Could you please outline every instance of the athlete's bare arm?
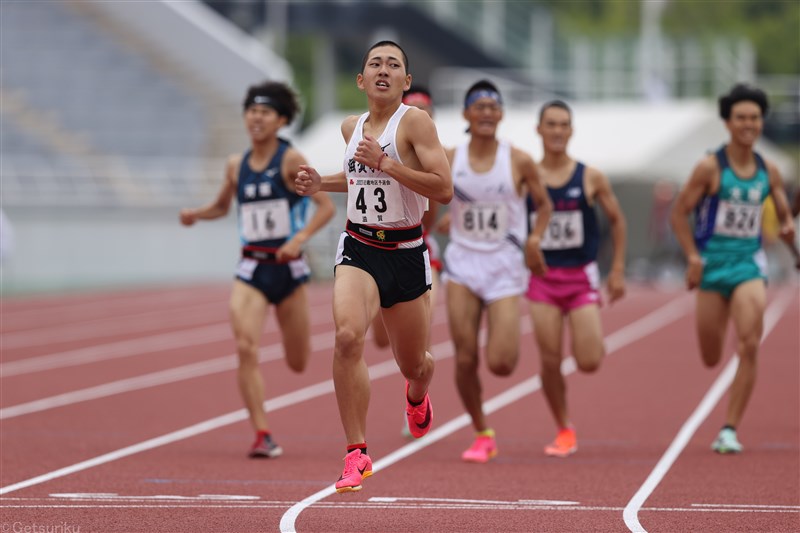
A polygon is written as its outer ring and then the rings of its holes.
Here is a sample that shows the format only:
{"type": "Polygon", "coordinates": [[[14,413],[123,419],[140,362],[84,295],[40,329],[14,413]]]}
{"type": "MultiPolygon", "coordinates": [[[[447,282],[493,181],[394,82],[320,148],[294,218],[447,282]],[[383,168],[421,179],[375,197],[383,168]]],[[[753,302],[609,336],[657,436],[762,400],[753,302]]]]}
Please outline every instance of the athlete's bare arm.
{"type": "Polygon", "coordinates": [[[379,169],[413,191],[439,203],[448,204],[453,196],[452,178],[444,149],[441,144],[433,121],[426,112],[416,108],[411,108],[403,115],[397,130],[398,153],[405,163],[386,157],[376,139],[366,135],[360,143],[355,155],[356,161],[372,168],[379,169]]]}
{"type": "Polygon", "coordinates": [[[611,267],[607,281],[607,289],[611,303],[625,295],[625,288],[624,278],[625,268],[626,240],[626,220],[608,179],[601,171],[587,166],[586,173],[586,179],[590,185],[586,188],[590,191],[590,197],[599,203],[609,221],[614,252],[611,267]]]}
{"type": "Polygon", "coordinates": [[[780,172],[776,165],[768,161],[766,163],[768,172],[770,187],[770,192],[776,209],[776,213],[780,224],[780,231],[779,235],[791,252],[795,261],[795,267],[800,270],[800,250],[798,250],[795,240],[795,233],[794,220],[789,207],[780,172]]]}
{"type": "Polygon", "coordinates": [[[705,194],[713,194],[715,188],[714,183],[718,179],[719,171],[714,155],[705,158],[695,167],[688,181],[678,194],[670,215],[670,224],[686,257],[687,263],[686,281],[688,289],[694,289],[699,285],[702,274],[702,263],[699,252],[696,246],[688,217],[705,194]]]}
{"type": "MultiPolygon", "coordinates": [[[[276,257],[280,262],[299,257],[304,244],[335,215],[335,206],[327,193],[320,191],[310,197],[315,206],[315,213],[304,227],[282,245],[276,252],[276,257]]],[[[296,192],[295,182],[301,166],[306,166],[306,161],[301,153],[289,147],[283,159],[281,172],[283,177],[284,183],[290,191],[296,192]]]]}
{"type": "Polygon", "coordinates": [[[533,274],[539,276],[546,274],[547,269],[543,254],[540,247],[541,239],[548,226],[553,209],[552,203],[543,185],[535,163],[529,155],[513,146],[511,155],[513,172],[519,177],[514,180],[518,185],[517,194],[529,193],[536,207],[536,223],[526,241],[525,252],[526,264],[533,274]]]}
{"type": "MultiPolygon", "coordinates": [[[[346,177],[344,171],[339,172],[331,175],[321,176],[313,167],[306,165],[300,165],[295,184],[297,193],[306,196],[310,196],[319,191],[332,192],[347,192],[347,186],[346,177]]],[[[357,123],[359,117],[354,115],[346,118],[341,125],[341,130],[345,143],[348,144],[357,123]]]]}
{"type": "Polygon", "coordinates": [[[800,188],[795,190],[795,192],[791,207],[791,212],[792,218],[797,218],[800,213],[800,188]]]}
{"type": "Polygon", "coordinates": [[[223,182],[215,200],[208,204],[197,208],[186,208],[181,210],[179,214],[181,223],[187,226],[191,226],[198,220],[211,220],[225,216],[228,212],[237,187],[238,173],[242,158],[242,154],[235,154],[228,157],[226,164],[225,173],[223,182]]]}
{"type": "Polygon", "coordinates": [[[780,236],[787,244],[794,243],[795,234],[793,219],[791,215],[787,197],[784,189],[782,177],[777,166],[767,160],[766,164],[768,172],[770,187],[770,193],[773,199],[775,206],[777,217],[781,225],[780,236]]]}

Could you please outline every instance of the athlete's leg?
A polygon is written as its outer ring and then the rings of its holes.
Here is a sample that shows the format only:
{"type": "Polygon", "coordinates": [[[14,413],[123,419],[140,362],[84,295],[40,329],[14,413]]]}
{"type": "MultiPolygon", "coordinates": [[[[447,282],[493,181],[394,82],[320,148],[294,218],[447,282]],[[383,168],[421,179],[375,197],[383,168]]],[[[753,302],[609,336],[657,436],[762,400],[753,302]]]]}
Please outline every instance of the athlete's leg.
{"type": "Polygon", "coordinates": [[[482,389],[478,374],[478,335],[483,305],[479,298],[463,285],[451,281],[447,283],[446,298],[450,334],[454,344],[456,380],[457,388],[463,404],[472,421],[475,430],[479,432],[485,431],[487,427],[482,408],[481,397],[482,389]]]}
{"type": "Polygon", "coordinates": [[[432,355],[427,352],[427,342],[430,323],[429,290],[414,300],[396,303],[391,308],[382,308],[381,311],[391,343],[395,359],[403,375],[409,383],[408,398],[415,403],[423,401],[433,376],[434,368],[434,361],[432,355]]]}
{"type": "Polygon", "coordinates": [[[285,359],[289,367],[296,372],[302,372],[306,367],[310,353],[310,324],[309,311],[306,288],[304,284],[299,286],[287,297],[275,306],[277,318],[281,332],[285,355],[285,359]]]}
{"type": "Polygon", "coordinates": [[[256,431],[263,431],[268,429],[263,405],[264,399],[264,388],[258,360],[258,351],[262,329],[268,308],[268,302],[262,293],[255,288],[239,280],[235,279],[229,305],[231,323],[236,343],[239,363],[237,374],[238,386],[245,405],[248,411],[251,423],[256,431]]]}
{"type": "Polygon", "coordinates": [[[598,369],[605,354],[602,335],[602,328],[598,304],[587,304],[572,310],[568,316],[569,321],[573,355],[580,370],[584,372],[593,372],[598,369]]]}
{"type": "Polygon", "coordinates": [[[387,331],[386,330],[381,313],[378,312],[372,322],[371,327],[373,339],[376,345],[380,348],[384,348],[388,347],[390,343],[387,331]]]}
{"type": "Polygon", "coordinates": [[[719,292],[700,290],[697,295],[696,306],[696,324],[700,350],[703,362],[709,367],[714,367],[721,360],[729,315],[729,301],[723,297],[719,292]]]}
{"type": "Polygon", "coordinates": [[[559,428],[564,428],[570,425],[566,406],[566,385],[561,371],[563,324],[563,317],[560,307],[540,302],[531,302],[530,309],[535,336],[540,356],[540,374],[544,393],[549,407],[556,423],[559,428]]]}
{"type": "MultiPolygon", "coordinates": [[[[431,270],[431,290],[429,291],[429,295],[431,318],[431,322],[433,319],[433,314],[440,285],[440,278],[439,271],[433,267],[431,270]]],[[[429,335],[427,343],[428,351],[430,351],[430,327],[429,329],[429,335]]]]}
{"type": "Polygon", "coordinates": [[[731,297],[731,315],[737,337],[737,351],[739,358],[739,364],[730,391],[730,398],[727,413],[726,424],[736,428],[741,420],[755,383],[757,371],[757,356],[763,330],[763,316],[766,304],[766,291],[764,281],[759,278],[740,284],[734,291],[731,297]]]}
{"type": "Polygon", "coordinates": [[[516,366],[519,358],[520,321],[519,310],[519,296],[515,295],[497,300],[487,306],[488,338],[486,352],[486,358],[489,369],[494,375],[509,376],[516,366]]]}
{"type": "Polygon", "coordinates": [[[336,330],[333,365],[333,376],[338,406],[342,423],[348,444],[356,444],[365,442],[367,412],[370,398],[370,384],[367,366],[363,358],[363,354],[366,332],[379,307],[379,297],[377,285],[372,277],[365,271],[355,267],[344,265],[336,266],[333,300],[333,311],[336,330]]]}

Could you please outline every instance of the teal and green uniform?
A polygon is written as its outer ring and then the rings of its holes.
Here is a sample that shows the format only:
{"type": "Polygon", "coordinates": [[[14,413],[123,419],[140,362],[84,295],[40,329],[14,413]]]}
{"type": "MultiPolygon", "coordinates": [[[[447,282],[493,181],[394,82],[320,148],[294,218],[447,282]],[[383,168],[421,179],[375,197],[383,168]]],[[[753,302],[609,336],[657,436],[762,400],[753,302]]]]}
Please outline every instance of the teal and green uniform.
{"type": "Polygon", "coordinates": [[[724,297],[729,298],[737,286],[752,279],[766,279],[766,259],[761,242],[761,225],[762,205],[770,191],[768,172],[762,156],[754,152],[757,168],[753,176],[745,179],[736,175],[730,166],[724,146],[715,153],[720,169],[720,184],[716,194],[705,196],[696,208],[694,237],[704,265],[700,289],[722,293],[724,297]]]}

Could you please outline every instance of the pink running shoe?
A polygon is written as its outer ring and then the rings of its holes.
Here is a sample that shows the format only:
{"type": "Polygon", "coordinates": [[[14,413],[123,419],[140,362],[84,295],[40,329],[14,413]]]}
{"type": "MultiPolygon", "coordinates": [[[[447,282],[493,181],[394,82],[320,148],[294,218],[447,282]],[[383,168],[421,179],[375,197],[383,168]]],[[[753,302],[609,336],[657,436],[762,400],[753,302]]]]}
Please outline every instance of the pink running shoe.
{"type": "Polygon", "coordinates": [[[372,462],[370,458],[367,454],[363,454],[360,449],[355,449],[347,454],[344,459],[345,466],[342,474],[335,484],[336,491],[339,493],[362,490],[362,480],[372,475],[372,462]]]}
{"type": "Polygon", "coordinates": [[[488,430],[477,435],[472,445],[462,453],[462,460],[467,462],[482,463],[486,463],[497,455],[498,451],[495,440],[495,435],[493,430],[488,430]]]}
{"type": "Polygon", "coordinates": [[[427,392],[422,403],[417,406],[412,406],[408,399],[409,384],[406,380],[406,398],[407,402],[406,411],[406,415],[408,423],[408,428],[411,434],[415,438],[420,438],[429,432],[432,419],[432,406],[427,392]]]}

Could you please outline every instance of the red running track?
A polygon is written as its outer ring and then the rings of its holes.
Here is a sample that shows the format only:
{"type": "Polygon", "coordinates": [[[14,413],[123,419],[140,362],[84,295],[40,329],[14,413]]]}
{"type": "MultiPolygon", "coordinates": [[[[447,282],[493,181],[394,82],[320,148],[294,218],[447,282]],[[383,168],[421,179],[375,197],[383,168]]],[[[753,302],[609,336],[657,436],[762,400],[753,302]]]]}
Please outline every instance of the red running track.
{"type": "Polygon", "coordinates": [[[626,299],[602,311],[608,356],[598,374],[580,375],[565,361],[571,410],[579,435],[580,451],[566,460],[544,458],[542,450],[555,431],[538,385],[538,365],[527,311],[523,317],[522,358],[512,378],[496,378],[481,368],[488,419],[498,434],[499,456],[487,465],[463,464],[458,457],[471,441],[471,431],[455,391],[453,362],[442,297],[438,298],[432,337],[437,367],[431,394],[435,408],[434,430],[413,444],[402,438],[403,382],[389,353],[367,346],[373,381],[368,440],[376,471],[359,493],[332,494],[331,485],[341,472],[344,443],[329,372],[333,337],[329,283],[310,285],[314,352],[307,372],[293,375],[284,364],[273,316],[265,328],[262,355],[270,423],[286,454],[277,460],[253,461],[244,456],[252,437],[235,385],[235,355],[227,320],[228,285],[195,286],[143,291],[3,299],[2,304],[2,357],[0,363],[1,531],[155,532],[198,531],[399,532],[658,532],[733,531],[775,532],[800,530],[800,379],[799,300],[796,284],[771,288],[756,388],[739,433],[746,450],[741,456],[717,456],[708,448],[722,422],[727,401],[725,380],[734,363],[732,339],[728,346],[729,355],[717,369],[704,369],[697,354],[693,325],[693,297],[685,292],[632,286],[626,299]]]}

